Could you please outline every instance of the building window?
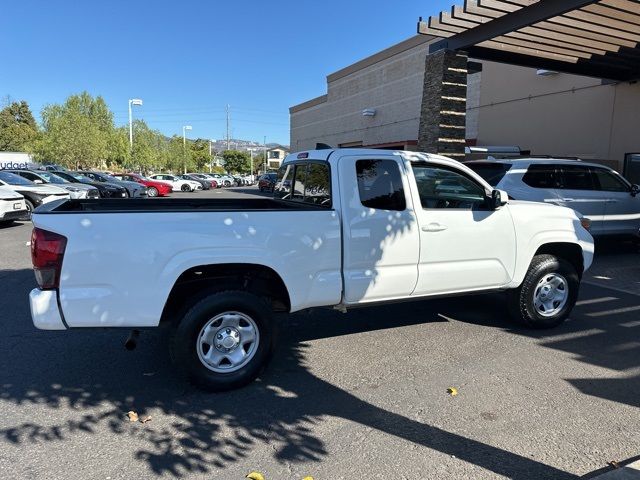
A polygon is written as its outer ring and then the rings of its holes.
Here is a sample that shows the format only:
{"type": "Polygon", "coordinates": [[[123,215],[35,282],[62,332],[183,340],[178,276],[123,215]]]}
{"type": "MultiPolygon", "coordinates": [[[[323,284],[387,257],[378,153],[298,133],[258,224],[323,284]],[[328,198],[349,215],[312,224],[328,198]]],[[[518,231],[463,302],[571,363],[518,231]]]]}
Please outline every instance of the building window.
{"type": "Polygon", "coordinates": [[[392,160],[358,160],[356,163],[356,169],[358,188],[362,205],[369,208],[388,210],[402,211],[406,209],[406,200],[398,163],[392,160]]]}
{"type": "Polygon", "coordinates": [[[280,151],[274,150],[268,152],[269,154],[269,158],[272,159],[280,159],[280,151]]]}

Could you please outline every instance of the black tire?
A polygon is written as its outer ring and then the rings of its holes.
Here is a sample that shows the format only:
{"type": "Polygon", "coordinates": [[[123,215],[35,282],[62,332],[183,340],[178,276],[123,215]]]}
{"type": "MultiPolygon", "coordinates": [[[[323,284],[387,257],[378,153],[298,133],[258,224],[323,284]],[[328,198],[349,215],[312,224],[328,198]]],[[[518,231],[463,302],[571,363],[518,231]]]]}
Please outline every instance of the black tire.
{"type": "Polygon", "coordinates": [[[158,190],[154,187],[149,187],[147,191],[148,198],[149,197],[157,197],[158,195],[158,190]]]}
{"type": "Polygon", "coordinates": [[[25,203],[27,210],[27,212],[23,218],[22,216],[22,220],[26,220],[30,222],[32,213],[35,208],[33,203],[29,199],[25,198],[25,203]]]}
{"type": "Polygon", "coordinates": [[[263,192],[264,190],[262,186],[260,186],[259,189],[260,192],[263,192]]]}
{"type": "MultiPolygon", "coordinates": [[[[258,296],[242,291],[225,291],[211,294],[197,301],[181,319],[174,332],[170,343],[172,358],[180,371],[195,385],[207,391],[218,392],[239,388],[252,382],[265,368],[273,352],[275,340],[274,325],[270,306],[258,296]],[[201,329],[212,319],[225,312],[238,312],[251,318],[257,327],[259,339],[255,352],[249,361],[238,370],[228,373],[222,373],[211,370],[200,360],[198,353],[198,340],[201,329]]],[[[209,348],[215,348],[212,344],[209,348]]]]}
{"type": "Polygon", "coordinates": [[[565,260],[551,255],[544,254],[535,256],[532,261],[523,282],[519,287],[508,292],[508,307],[513,320],[530,328],[539,329],[546,329],[556,327],[565,321],[574,307],[578,297],[580,281],[579,276],[574,266],[565,260]],[[566,281],[566,303],[553,314],[545,316],[535,307],[534,298],[539,283],[546,275],[555,274],[562,276],[566,281]]]}
{"type": "Polygon", "coordinates": [[[184,192],[190,192],[191,190],[190,186],[186,183],[181,186],[181,191],[184,192]]]}

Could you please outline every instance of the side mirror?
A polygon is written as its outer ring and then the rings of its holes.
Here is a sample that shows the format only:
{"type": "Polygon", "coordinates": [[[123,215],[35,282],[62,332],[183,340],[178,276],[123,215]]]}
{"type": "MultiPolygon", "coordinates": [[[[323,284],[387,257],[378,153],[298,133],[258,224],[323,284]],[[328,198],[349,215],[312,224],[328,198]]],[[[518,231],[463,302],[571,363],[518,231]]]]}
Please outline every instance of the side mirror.
{"type": "Polygon", "coordinates": [[[639,193],[640,195],[640,185],[636,184],[633,184],[631,187],[631,196],[636,197],[639,193]]]}
{"type": "Polygon", "coordinates": [[[491,206],[494,210],[508,203],[508,196],[507,192],[500,190],[493,190],[491,196],[491,206]]]}

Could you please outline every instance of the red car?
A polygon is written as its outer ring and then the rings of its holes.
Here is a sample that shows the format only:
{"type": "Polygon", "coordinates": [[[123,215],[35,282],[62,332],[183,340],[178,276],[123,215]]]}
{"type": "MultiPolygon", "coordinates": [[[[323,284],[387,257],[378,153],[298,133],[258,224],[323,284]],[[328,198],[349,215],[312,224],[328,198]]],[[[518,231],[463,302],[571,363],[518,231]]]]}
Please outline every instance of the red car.
{"type": "Polygon", "coordinates": [[[169,195],[172,191],[172,186],[167,183],[149,179],[138,174],[132,173],[128,173],[124,174],[116,174],[115,176],[123,180],[137,182],[147,187],[147,193],[148,197],[165,196],[169,195]]]}

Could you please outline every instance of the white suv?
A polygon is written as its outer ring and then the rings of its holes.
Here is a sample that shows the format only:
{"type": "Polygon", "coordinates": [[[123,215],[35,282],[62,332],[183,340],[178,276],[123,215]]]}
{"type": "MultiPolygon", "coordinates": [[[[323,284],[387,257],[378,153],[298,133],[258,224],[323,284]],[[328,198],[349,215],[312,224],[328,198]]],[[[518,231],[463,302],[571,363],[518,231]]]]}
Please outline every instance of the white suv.
{"type": "Polygon", "coordinates": [[[507,191],[510,197],[516,200],[524,200],[549,203],[572,208],[591,220],[591,232],[593,236],[616,235],[632,235],[638,238],[640,233],[640,186],[632,184],[614,170],[603,165],[576,160],[549,158],[542,159],[532,158],[488,160],[466,162],[466,165],[476,172],[495,188],[507,191]]]}

